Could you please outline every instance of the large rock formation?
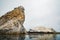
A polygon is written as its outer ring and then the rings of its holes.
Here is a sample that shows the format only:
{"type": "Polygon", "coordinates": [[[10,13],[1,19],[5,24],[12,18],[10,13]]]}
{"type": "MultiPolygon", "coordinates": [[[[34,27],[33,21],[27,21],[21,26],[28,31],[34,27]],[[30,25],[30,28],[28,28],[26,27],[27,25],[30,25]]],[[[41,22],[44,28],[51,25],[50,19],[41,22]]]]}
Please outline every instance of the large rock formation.
{"type": "Polygon", "coordinates": [[[36,27],[31,29],[30,28],[30,32],[54,32],[56,31],[52,28],[40,27],[36,27]]]}
{"type": "Polygon", "coordinates": [[[15,8],[11,11],[6,13],[6,14],[1,17],[0,18],[0,33],[25,33],[26,31],[23,25],[23,24],[25,20],[24,8],[21,6],[15,8]]]}

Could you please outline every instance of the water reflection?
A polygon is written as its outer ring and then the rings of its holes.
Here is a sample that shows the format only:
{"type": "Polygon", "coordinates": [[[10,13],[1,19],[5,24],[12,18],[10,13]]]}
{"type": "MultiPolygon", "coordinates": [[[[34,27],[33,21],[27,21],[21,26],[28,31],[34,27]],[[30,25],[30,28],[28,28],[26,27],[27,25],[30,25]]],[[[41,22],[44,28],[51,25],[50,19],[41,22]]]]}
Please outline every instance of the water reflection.
{"type": "Polygon", "coordinates": [[[24,40],[25,39],[25,35],[0,35],[0,40],[24,40]]]}
{"type": "Polygon", "coordinates": [[[27,35],[0,35],[0,40],[56,40],[56,35],[54,34],[31,34],[27,35]]]}
{"type": "Polygon", "coordinates": [[[36,35],[38,34],[32,34],[34,35],[30,34],[29,37],[30,39],[35,40],[56,40],[56,35],[54,34],[40,34],[36,35]]]}

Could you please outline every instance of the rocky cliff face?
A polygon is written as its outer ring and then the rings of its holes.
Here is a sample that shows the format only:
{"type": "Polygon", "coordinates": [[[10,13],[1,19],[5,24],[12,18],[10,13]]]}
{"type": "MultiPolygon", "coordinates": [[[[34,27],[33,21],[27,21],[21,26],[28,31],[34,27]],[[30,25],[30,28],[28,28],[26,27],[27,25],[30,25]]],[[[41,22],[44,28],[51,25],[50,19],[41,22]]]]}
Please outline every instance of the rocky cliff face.
{"type": "Polygon", "coordinates": [[[15,33],[13,32],[20,33],[25,33],[26,30],[25,29],[23,25],[23,24],[25,20],[24,8],[21,6],[14,8],[12,11],[8,12],[4,15],[1,17],[0,18],[0,33],[3,33],[1,32],[6,33],[15,33]]]}

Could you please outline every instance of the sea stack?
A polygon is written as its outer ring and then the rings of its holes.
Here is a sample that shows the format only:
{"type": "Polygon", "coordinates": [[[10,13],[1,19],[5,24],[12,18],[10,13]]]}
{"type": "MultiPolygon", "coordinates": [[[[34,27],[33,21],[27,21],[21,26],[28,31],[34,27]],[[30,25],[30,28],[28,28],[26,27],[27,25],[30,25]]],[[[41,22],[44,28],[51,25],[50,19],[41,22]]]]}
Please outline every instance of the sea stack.
{"type": "Polygon", "coordinates": [[[24,8],[23,6],[20,6],[13,9],[13,10],[8,12],[4,15],[0,17],[0,33],[25,33],[26,31],[23,25],[24,21],[25,21],[25,17],[24,8]]]}

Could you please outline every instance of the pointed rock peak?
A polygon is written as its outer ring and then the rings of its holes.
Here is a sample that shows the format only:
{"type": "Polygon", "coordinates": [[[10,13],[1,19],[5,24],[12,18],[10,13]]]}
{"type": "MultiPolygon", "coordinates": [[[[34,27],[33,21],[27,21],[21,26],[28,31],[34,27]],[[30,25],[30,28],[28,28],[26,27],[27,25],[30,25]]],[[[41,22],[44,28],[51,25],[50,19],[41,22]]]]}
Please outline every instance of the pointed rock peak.
{"type": "Polygon", "coordinates": [[[19,6],[13,9],[17,9],[17,8],[24,11],[25,10],[23,6],[19,6]]]}

